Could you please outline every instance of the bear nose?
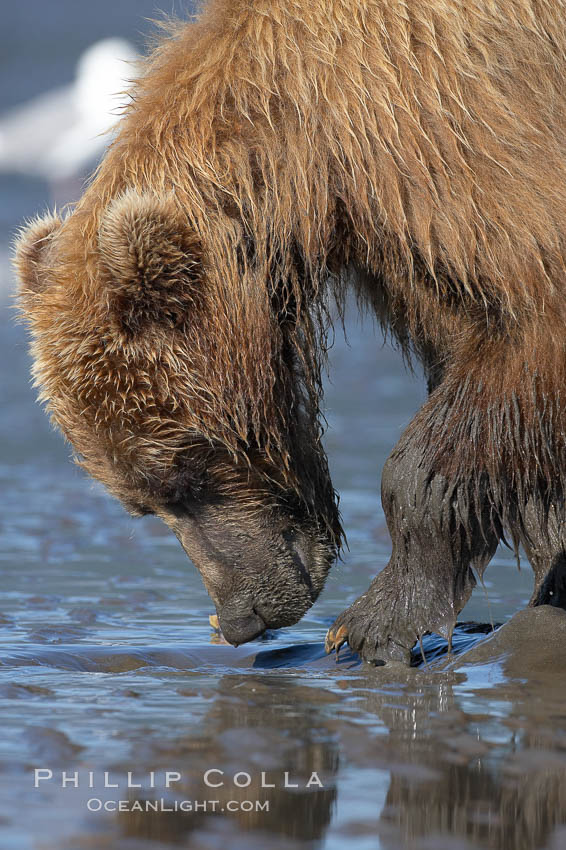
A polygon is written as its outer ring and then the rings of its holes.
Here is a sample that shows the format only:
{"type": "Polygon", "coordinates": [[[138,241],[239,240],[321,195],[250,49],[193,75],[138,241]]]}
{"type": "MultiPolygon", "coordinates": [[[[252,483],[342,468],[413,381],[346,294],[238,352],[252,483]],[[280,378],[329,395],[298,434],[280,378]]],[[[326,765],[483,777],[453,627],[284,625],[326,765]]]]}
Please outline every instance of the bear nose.
{"type": "Polygon", "coordinates": [[[240,606],[227,604],[218,612],[218,620],[221,631],[226,640],[231,644],[236,646],[252,640],[264,633],[267,627],[262,617],[253,610],[243,611],[240,606]]]}

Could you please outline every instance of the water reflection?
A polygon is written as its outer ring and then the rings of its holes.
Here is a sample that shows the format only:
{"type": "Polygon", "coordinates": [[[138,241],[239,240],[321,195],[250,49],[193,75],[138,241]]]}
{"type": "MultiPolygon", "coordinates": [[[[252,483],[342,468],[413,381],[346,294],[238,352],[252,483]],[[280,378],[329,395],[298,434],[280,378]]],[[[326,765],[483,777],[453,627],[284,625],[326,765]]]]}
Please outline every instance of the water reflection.
{"type": "MultiPolygon", "coordinates": [[[[479,641],[468,653],[422,669],[394,667],[370,669],[346,654],[337,665],[315,652],[274,649],[239,656],[240,667],[218,677],[212,690],[202,690],[205,679],[184,668],[181,654],[154,649],[146,655],[147,666],[136,670],[139,696],[150,677],[160,677],[164,688],[175,682],[177,701],[175,729],[139,726],[121,730],[131,746],[110,765],[113,778],[119,777],[120,791],[84,791],[83,796],[144,802],[164,798],[169,809],[179,800],[216,802],[214,811],[129,811],[92,819],[58,847],[91,847],[95,828],[99,848],[112,840],[152,840],[152,847],[173,845],[204,848],[245,847],[333,848],[355,838],[357,846],[383,848],[527,850],[557,846],[566,818],[566,708],[563,671],[566,662],[552,663],[557,648],[566,639],[566,613],[551,608],[521,613],[491,639],[479,641]],[[154,770],[157,788],[125,792],[127,771],[133,768],[142,785],[154,770]],[[486,689],[470,686],[469,670],[482,668],[486,689]],[[168,792],[162,778],[168,769],[182,775],[168,792]],[[245,801],[269,802],[269,811],[240,809],[245,801]],[[489,666],[498,670],[495,684],[489,685],[489,666]],[[521,662],[526,644],[531,648],[527,666],[521,662]],[[212,769],[209,780],[218,787],[207,787],[203,776],[212,769]],[[314,773],[321,782],[306,787],[314,773]],[[196,723],[195,703],[203,707],[196,723]],[[538,649],[533,648],[532,634],[538,635],[538,649]]],[[[210,647],[200,658],[203,669],[227,659],[223,647],[210,647]]],[[[70,750],[70,741],[51,741],[51,747],[62,746],[66,759],[80,766],[88,762],[83,753],[70,750]]],[[[100,665],[107,670],[123,668],[111,654],[100,665]]]]}
{"type": "Polygon", "coordinates": [[[185,779],[175,787],[180,799],[217,801],[216,812],[178,814],[171,823],[168,814],[125,815],[119,818],[119,826],[127,836],[169,835],[169,841],[176,842],[194,830],[216,829],[219,812],[234,822],[233,828],[247,833],[255,831],[302,841],[320,841],[330,823],[336,795],[336,778],[339,767],[338,737],[324,727],[319,706],[338,699],[321,690],[297,686],[292,679],[224,676],[219,683],[217,698],[197,730],[189,728],[166,749],[149,746],[143,754],[146,765],[166,769],[173,761],[185,779]],[[260,811],[242,811],[237,808],[248,801],[260,804],[260,811]],[[207,781],[218,787],[211,788],[205,784],[204,775],[212,769],[207,781]],[[229,804],[236,810],[229,814],[229,804]],[[262,805],[268,801],[268,812],[262,805]]]}

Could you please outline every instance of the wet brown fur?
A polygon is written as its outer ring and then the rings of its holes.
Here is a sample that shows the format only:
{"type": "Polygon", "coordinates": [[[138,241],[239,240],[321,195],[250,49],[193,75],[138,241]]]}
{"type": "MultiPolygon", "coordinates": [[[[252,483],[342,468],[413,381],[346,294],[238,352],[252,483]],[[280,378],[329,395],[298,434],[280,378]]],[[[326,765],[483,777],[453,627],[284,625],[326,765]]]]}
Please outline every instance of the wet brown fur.
{"type": "Polygon", "coordinates": [[[32,329],[35,376],[52,416],[77,450],[85,467],[131,507],[169,500],[195,484],[194,465],[218,465],[217,480],[245,482],[250,503],[265,502],[266,492],[291,492],[339,536],[320,438],[320,382],[325,356],[329,298],[341,299],[351,281],[361,298],[436,377],[436,388],[408,431],[428,465],[453,481],[473,480],[488,490],[498,524],[521,523],[521,506],[535,489],[549,501],[562,500],[566,467],[565,244],[566,220],[566,6],[552,0],[319,0],[212,0],[194,25],[179,25],[149,58],[113,145],[80,202],[62,224],[36,225],[21,238],[17,260],[22,287],[22,307],[32,329]],[[190,450],[191,470],[182,464],[190,450]]]}

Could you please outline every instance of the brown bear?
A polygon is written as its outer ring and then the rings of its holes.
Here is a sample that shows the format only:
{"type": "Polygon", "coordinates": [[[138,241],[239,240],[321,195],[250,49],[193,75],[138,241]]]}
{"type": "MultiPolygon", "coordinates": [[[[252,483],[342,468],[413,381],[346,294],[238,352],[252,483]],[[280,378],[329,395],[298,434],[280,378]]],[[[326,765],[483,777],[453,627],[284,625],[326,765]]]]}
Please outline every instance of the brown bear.
{"type": "Polygon", "coordinates": [[[81,464],[136,514],[155,513],[170,526],[201,573],[228,641],[237,644],[300,619],[319,594],[341,544],[341,525],[321,439],[321,372],[324,368],[331,298],[341,303],[349,287],[425,368],[431,393],[384,466],[381,496],[393,544],[391,560],[362,597],[340,616],[326,638],[328,650],[347,642],[367,660],[406,659],[417,638],[430,629],[447,635],[505,532],[525,549],[536,574],[532,603],[566,606],[565,505],[566,439],[566,17],[560,2],[428,0],[212,0],[195,23],[177,26],[149,57],[110,150],[71,215],[37,220],[23,232],[16,250],[22,309],[32,330],[35,379],[52,417],[74,448],[81,464]]]}

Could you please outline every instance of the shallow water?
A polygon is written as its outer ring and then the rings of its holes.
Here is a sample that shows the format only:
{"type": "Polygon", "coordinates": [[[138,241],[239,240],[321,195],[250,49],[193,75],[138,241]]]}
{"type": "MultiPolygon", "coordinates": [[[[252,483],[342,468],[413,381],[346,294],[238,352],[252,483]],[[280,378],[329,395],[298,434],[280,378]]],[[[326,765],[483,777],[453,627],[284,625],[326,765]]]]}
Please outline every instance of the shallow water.
{"type": "MultiPolygon", "coordinates": [[[[519,573],[512,554],[501,548],[461,617],[475,623],[509,623],[491,637],[462,626],[455,635],[456,656],[445,657],[445,643],[433,636],[424,640],[427,664],[411,668],[370,668],[343,649],[338,662],[323,654],[324,633],[336,614],[360,594],[389,558],[389,540],[379,502],[379,473],[386,457],[425,395],[422,380],[405,372],[399,355],[386,347],[369,319],[361,329],[352,310],[347,325],[350,346],[337,331],[327,392],[327,447],[350,547],[332,571],[325,593],[300,624],[237,649],[225,645],[207,625],[212,606],[197,575],[171,534],[154,519],[134,520],[69,462],[63,441],[52,432],[29,387],[24,331],[12,323],[7,296],[11,285],[5,245],[18,220],[46,205],[47,189],[36,181],[0,177],[0,379],[3,403],[0,409],[0,554],[3,580],[0,601],[0,846],[17,850],[136,848],[342,849],[349,841],[361,850],[440,850],[566,848],[566,614],[550,608],[518,614],[531,596],[532,578],[527,563],[519,573]],[[89,811],[101,804],[120,800],[127,811],[89,811]],[[166,811],[135,811],[147,802],[166,811]],[[34,768],[47,772],[34,788],[34,768]],[[194,811],[180,811],[179,801],[190,801],[194,811]]],[[[4,45],[0,108],[67,80],[69,63],[90,40],[106,34],[125,35],[137,41],[153,2],[98,3],[96,20],[78,16],[79,4],[28,2],[10,5],[4,45]],[[31,37],[21,35],[31,17],[37,22],[31,37]]]]}

